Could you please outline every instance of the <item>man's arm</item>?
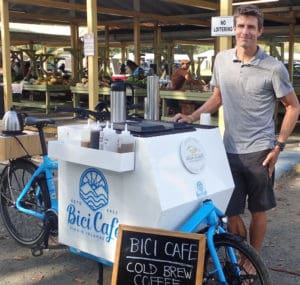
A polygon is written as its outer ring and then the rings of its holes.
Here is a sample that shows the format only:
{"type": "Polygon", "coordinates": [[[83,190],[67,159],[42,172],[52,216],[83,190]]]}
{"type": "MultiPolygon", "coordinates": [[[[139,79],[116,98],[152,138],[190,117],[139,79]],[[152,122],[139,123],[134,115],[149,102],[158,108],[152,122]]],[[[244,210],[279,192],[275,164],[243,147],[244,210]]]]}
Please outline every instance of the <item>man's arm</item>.
{"type": "MultiPolygon", "coordinates": [[[[283,104],[285,108],[285,114],[281,126],[279,134],[277,138],[278,142],[285,143],[292,132],[297,122],[300,112],[300,107],[298,99],[294,91],[285,96],[280,99],[283,104]]],[[[263,162],[264,166],[268,165],[270,177],[272,174],[280,152],[280,148],[277,144],[272,151],[271,151],[263,162]]]]}
{"type": "Polygon", "coordinates": [[[290,93],[290,94],[281,98],[281,101],[285,108],[285,114],[283,119],[278,137],[278,141],[283,142],[285,142],[292,132],[297,122],[300,112],[300,107],[299,102],[297,96],[294,91],[290,93]]]}
{"type": "Polygon", "coordinates": [[[178,122],[184,122],[191,123],[195,121],[200,119],[200,114],[203,113],[213,113],[217,111],[222,104],[222,102],[221,93],[219,88],[215,87],[214,90],[213,95],[201,106],[190,115],[185,115],[181,113],[179,113],[174,116],[172,120],[178,122]]]}

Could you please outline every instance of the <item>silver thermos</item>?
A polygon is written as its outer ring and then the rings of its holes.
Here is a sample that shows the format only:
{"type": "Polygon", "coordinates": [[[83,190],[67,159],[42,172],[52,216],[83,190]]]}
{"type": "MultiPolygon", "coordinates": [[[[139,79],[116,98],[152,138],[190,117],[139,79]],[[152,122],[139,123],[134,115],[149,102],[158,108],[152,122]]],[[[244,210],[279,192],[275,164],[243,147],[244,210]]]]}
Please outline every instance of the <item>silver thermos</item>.
{"type": "Polygon", "coordinates": [[[126,121],[126,84],[125,82],[121,80],[116,80],[118,81],[114,81],[111,85],[110,101],[111,115],[111,122],[122,122],[126,121]]]}
{"type": "Polygon", "coordinates": [[[156,74],[152,76],[147,76],[147,97],[144,102],[145,104],[145,119],[152,120],[160,120],[159,105],[160,96],[159,91],[159,78],[156,74]]]}

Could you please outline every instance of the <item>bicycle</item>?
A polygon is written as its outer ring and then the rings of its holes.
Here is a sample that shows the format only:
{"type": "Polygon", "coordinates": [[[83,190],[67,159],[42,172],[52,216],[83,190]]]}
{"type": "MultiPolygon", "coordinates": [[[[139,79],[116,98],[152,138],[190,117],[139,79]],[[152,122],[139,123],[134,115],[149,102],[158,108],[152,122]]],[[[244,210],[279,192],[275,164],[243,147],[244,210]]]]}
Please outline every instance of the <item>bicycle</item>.
{"type": "MultiPolygon", "coordinates": [[[[39,166],[35,165],[28,156],[11,160],[2,172],[0,194],[0,213],[5,226],[12,237],[20,244],[31,248],[33,255],[38,256],[48,245],[49,234],[57,235],[57,198],[53,174],[53,170],[57,170],[57,162],[51,160],[48,156],[43,130],[44,126],[55,123],[50,119],[40,119],[28,117],[25,120],[26,125],[35,126],[38,130],[42,148],[43,161],[39,166]]],[[[240,285],[255,284],[268,285],[272,284],[267,269],[258,253],[241,237],[226,232],[226,218],[221,211],[216,208],[211,200],[205,200],[202,205],[178,230],[185,232],[198,232],[206,235],[207,243],[203,274],[203,284],[207,285],[216,284],[240,285]],[[249,268],[254,271],[250,273],[249,268]],[[202,228],[198,231],[201,224],[202,228]]],[[[85,115],[98,116],[96,112],[72,107],[68,112],[78,112],[85,115]]],[[[99,277],[101,275],[99,265],[99,277]]],[[[83,253],[83,256],[90,256],[83,253]]]]}
{"type": "MultiPolygon", "coordinates": [[[[4,224],[11,237],[23,246],[30,247],[34,256],[38,256],[42,254],[44,248],[48,248],[48,240],[50,235],[57,236],[57,224],[58,204],[54,176],[53,172],[58,169],[58,162],[54,161],[48,156],[46,143],[43,128],[48,125],[56,123],[51,119],[41,119],[33,117],[26,117],[24,123],[28,126],[35,127],[38,131],[42,152],[42,163],[38,166],[34,163],[28,154],[24,157],[9,160],[1,175],[0,202],[0,213],[4,224]]],[[[91,115],[97,120],[104,119],[105,113],[92,111],[79,108],[72,108],[72,112],[80,114],[82,118],[86,118],[91,115]]]]}
{"type": "Polygon", "coordinates": [[[34,255],[41,255],[38,249],[44,242],[44,248],[48,246],[47,242],[50,233],[56,236],[57,232],[57,200],[56,189],[54,181],[53,171],[57,170],[58,166],[57,162],[52,160],[48,157],[46,144],[43,129],[47,125],[56,123],[52,119],[40,119],[32,117],[25,117],[25,124],[28,126],[35,126],[38,131],[41,144],[43,162],[38,166],[34,163],[29,155],[15,159],[11,159],[4,169],[1,175],[1,196],[0,211],[3,222],[10,235],[20,244],[27,247],[31,247],[34,255]]]}

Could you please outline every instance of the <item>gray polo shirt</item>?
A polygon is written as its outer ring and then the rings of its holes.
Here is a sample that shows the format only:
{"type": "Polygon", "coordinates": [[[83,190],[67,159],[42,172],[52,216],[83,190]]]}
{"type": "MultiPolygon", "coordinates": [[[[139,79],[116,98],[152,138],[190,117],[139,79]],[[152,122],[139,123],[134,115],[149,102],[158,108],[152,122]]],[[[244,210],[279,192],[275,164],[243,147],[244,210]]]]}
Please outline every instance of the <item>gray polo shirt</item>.
{"type": "Polygon", "coordinates": [[[244,64],[236,58],[236,49],[232,49],[218,53],[215,60],[213,75],[211,81],[211,85],[220,88],[224,111],[224,121],[225,125],[224,142],[225,148],[228,153],[237,153],[241,154],[255,152],[274,147],[275,134],[273,117],[276,97],[280,98],[289,94],[293,90],[287,70],[281,62],[268,55],[259,48],[256,54],[248,63],[244,64]]]}

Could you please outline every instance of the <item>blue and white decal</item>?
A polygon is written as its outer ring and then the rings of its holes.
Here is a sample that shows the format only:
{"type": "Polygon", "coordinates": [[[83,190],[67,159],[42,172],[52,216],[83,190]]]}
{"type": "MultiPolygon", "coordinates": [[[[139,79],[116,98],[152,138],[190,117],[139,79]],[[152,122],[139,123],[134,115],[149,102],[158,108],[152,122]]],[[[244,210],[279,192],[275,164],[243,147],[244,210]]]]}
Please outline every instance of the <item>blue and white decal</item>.
{"type": "Polygon", "coordinates": [[[91,210],[95,211],[102,208],[108,204],[108,187],[107,182],[102,172],[97,169],[93,168],[89,168],[84,171],[82,175],[81,174],[79,189],[80,187],[80,197],[88,206],[91,210]]]}
{"type": "Polygon", "coordinates": [[[78,192],[74,192],[74,196],[70,197],[70,201],[66,208],[67,214],[67,222],[69,230],[79,235],[87,237],[90,239],[102,241],[109,243],[117,239],[119,222],[119,215],[118,210],[109,207],[109,187],[106,178],[100,170],[95,168],[89,168],[84,170],[80,176],[78,192]]]}

